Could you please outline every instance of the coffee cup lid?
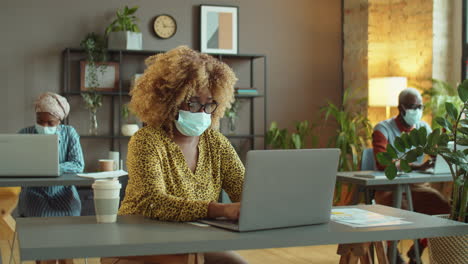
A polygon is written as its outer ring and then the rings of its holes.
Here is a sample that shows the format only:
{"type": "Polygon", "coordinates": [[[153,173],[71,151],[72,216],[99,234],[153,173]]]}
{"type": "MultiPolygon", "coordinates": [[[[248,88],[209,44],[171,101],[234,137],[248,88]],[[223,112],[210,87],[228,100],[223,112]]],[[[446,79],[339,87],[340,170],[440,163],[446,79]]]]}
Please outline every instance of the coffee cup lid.
{"type": "Polygon", "coordinates": [[[103,189],[110,188],[112,189],[117,188],[121,188],[121,184],[119,182],[118,178],[114,178],[110,179],[96,179],[94,183],[92,185],[93,188],[105,188],[103,189]]]}

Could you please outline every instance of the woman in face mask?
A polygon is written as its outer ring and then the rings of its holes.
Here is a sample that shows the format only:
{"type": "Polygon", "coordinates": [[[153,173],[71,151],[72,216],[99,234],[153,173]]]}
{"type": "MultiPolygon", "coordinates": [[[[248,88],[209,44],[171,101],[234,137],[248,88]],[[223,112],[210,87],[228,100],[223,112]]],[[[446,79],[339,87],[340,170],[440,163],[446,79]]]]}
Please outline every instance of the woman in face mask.
{"type": "MultiPolygon", "coordinates": [[[[70,126],[61,124],[62,120],[69,114],[70,107],[66,99],[58,94],[48,92],[40,95],[36,101],[35,105],[36,119],[36,125],[22,129],[18,133],[27,134],[54,134],[58,135],[59,141],[59,165],[61,173],[78,173],[83,171],[84,167],[84,160],[78,134],[74,128],[70,126]]],[[[18,207],[20,216],[29,217],[70,216],[79,216],[81,212],[81,203],[75,186],[52,186],[50,187],[29,187],[23,188],[21,193],[18,207]]]]}
{"type": "MultiPolygon", "coordinates": [[[[119,211],[123,215],[140,215],[150,218],[169,221],[191,221],[203,218],[225,217],[234,220],[239,219],[240,200],[245,169],[234,149],[226,137],[217,131],[219,120],[234,98],[234,85],[237,80],[232,70],[225,64],[208,55],[195,52],[184,45],[164,53],[147,58],[147,68],[134,87],[130,104],[131,109],[146,125],[135,134],[130,140],[127,159],[129,178],[126,194],[119,211]],[[222,189],[226,191],[233,203],[229,204],[216,203],[222,189]]],[[[204,253],[205,263],[246,263],[240,256],[232,252],[204,253]]],[[[187,255],[133,257],[130,261],[149,262],[159,262],[178,257],[183,258],[187,255]]],[[[116,260],[129,261],[128,258],[104,258],[101,263],[115,263],[116,260]]]]}

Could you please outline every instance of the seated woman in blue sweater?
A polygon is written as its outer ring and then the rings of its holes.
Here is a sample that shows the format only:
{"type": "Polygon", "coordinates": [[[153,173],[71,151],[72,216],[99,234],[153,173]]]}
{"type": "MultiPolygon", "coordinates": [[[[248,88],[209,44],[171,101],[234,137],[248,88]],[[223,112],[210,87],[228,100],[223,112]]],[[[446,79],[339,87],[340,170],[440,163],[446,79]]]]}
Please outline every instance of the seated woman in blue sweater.
{"type": "MultiPolygon", "coordinates": [[[[18,132],[22,134],[57,134],[59,139],[59,164],[61,173],[78,173],[83,172],[84,166],[84,160],[78,134],[74,128],[68,125],[61,124],[64,118],[68,115],[70,108],[66,98],[54,93],[48,92],[40,95],[35,104],[36,122],[35,126],[27,127],[18,132]]],[[[79,216],[81,212],[81,203],[75,186],[53,186],[49,187],[27,187],[22,189],[20,196],[18,209],[20,216],[27,217],[73,216],[79,216]]]]}

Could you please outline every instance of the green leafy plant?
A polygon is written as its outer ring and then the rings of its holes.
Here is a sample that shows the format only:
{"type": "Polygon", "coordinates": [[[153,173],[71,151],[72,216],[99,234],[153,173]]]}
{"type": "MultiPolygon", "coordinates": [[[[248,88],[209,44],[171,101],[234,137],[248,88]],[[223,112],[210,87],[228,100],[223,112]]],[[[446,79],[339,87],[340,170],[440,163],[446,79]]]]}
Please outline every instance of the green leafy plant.
{"type": "MultiPolygon", "coordinates": [[[[291,135],[287,129],[279,129],[277,122],[272,122],[266,136],[266,144],[271,147],[275,149],[298,149],[305,148],[306,144],[306,138],[310,135],[314,125],[310,125],[309,121],[305,120],[305,121],[295,123],[296,132],[291,133],[291,135]]],[[[317,141],[317,137],[312,137],[312,145],[315,145],[317,141]]]]}
{"type": "Polygon", "coordinates": [[[91,112],[95,114],[97,111],[102,105],[102,95],[92,90],[88,91],[90,92],[82,92],[81,95],[85,103],[85,107],[91,112]]]}
{"type": "Polygon", "coordinates": [[[131,117],[132,117],[132,113],[130,109],[129,108],[128,104],[123,104],[121,110],[121,114],[122,118],[126,121],[127,124],[131,123],[133,121],[131,117]]]}
{"type": "Polygon", "coordinates": [[[231,105],[229,109],[228,107],[225,111],[224,117],[226,117],[228,121],[228,126],[230,131],[233,132],[236,128],[236,121],[238,117],[238,113],[240,106],[240,102],[239,100],[235,100],[231,105]]]}
{"type": "Polygon", "coordinates": [[[329,138],[328,147],[332,146],[340,149],[341,151],[339,163],[339,171],[354,171],[359,169],[362,151],[368,146],[372,131],[372,127],[367,117],[363,113],[362,111],[350,111],[346,109],[349,103],[355,106],[365,106],[367,103],[367,98],[362,98],[354,99],[348,88],[344,93],[342,106],[335,106],[332,102],[328,101],[327,105],[321,108],[321,112],[325,114],[325,120],[329,120],[332,116],[337,125],[336,134],[329,138]]]}
{"type": "Polygon", "coordinates": [[[468,222],[467,212],[468,194],[468,149],[462,150],[457,149],[458,146],[468,146],[468,120],[466,117],[468,106],[468,80],[466,80],[457,88],[459,99],[464,103],[458,108],[451,102],[445,102],[445,109],[447,113],[447,117],[439,116],[434,119],[442,128],[437,128],[428,135],[425,128],[415,129],[408,133],[403,134],[395,139],[394,145],[388,144],[386,151],[378,154],[377,158],[380,163],[386,166],[385,173],[388,179],[393,180],[399,172],[395,163],[400,162],[400,169],[405,172],[411,172],[410,163],[415,161],[420,156],[424,154],[433,155],[440,155],[449,165],[453,179],[453,186],[451,206],[450,219],[462,222],[468,222]],[[449,141],[453,141],[453,147],[448,146],[449,141]]]}
{"type": "Polygon", "coordinates": [[[432,79],[432,85],[431,89],[425,90],[422,95],[425,101],[424,106],[425,114],[431,114],[433,118],[431,126],[433,128],[437,128],[441,126],[436,122],[435,117],[440,116],[447,117],[447,113],[445,107],[445,102],[450,102],[454,104],[458,110],[462,104],[463,104],[459,97],[457,93],[457,89],[448,83],[442,80],[432,79]]]}
{"type": "Polygon", "coordinates": [[[140,32],[140,30],[137,24],[138,18],[134,15],[138,8],[137,6],[130,8],[127,7],[129,6],[125,6],[122,10],[118,9],[116,13],[117,18],[107,27],[105,33],[108,34],[111,32],[126,31],[136,32],[140,32]]]}
{"type": "Polygon", "coordinates": [[[85,107],[92,112],[96,113],[98,108],[102,106],[102,95],[98,94],[96,90],[99,85],[99,80],[97,75],[98,69],[102,73],[106,70],[106,66],[102,65],[98,66],[95,62],[105,61],[107,58],[104,38],[98,34],[92,32],[87,34],[85,38],[81,41],[80,46],[84,49],[88,63],[87,68],[86,77],[86,87],[90,87],[87,92],[81,93],[82,97],[85,102],[85,107]]]}

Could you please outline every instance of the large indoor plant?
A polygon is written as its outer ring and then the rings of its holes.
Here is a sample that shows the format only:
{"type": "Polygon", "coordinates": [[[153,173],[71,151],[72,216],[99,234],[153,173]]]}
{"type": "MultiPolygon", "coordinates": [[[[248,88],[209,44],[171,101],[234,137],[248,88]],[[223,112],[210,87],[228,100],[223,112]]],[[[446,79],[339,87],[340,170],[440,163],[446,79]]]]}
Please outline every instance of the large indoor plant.
{"type": "MultiPolygon", "coordinates": [[[[398,174],[400,170],[404,172],[410,172],[411,170],[409,163],[416,161],[417,157],[424,154],[441,157],[449,164],[450,169],[453,180],[453,184],[451,202],[451,210],[448,218],[453,220],[468,223],[467,207],[468,203],[468,148],[463,146],[468,146],[468,120],[466,116],[468,112],[468,79],[457,87],[458,96],[462,103],[458,109],[453,103],[449,102],[445,103],[446,116],[439,116],[434,119],[442,127],[434,129],[429,135],[424,127],[412,130],[410,133],[405,133],[395,139],[394,145],[388,144],[387,151],[378,154],[377,159],[381,164],[386,165],[385,172],[388,179],[394,179],[398,174]]],[[[429,245],[432,263],[461,263],[468,259],[468,253],[466,249],[468,242],[468,235],[462,237],[438,238],[429,239],[429,245]],[[462,253],[458,260],[455,253],[462,253]],[[437,254],[433,254],[436,249],[437,254]]]]}
{"type": "MultiPolygon", "coordinates": [[[[306,147],[307,142],[307,138],[311,133],[314,126],[310,125],[309,121],[305,120],[306,121],[296,122],[295,125],[296,131],[291,133],[285,128],[280,130],[276,122],[272,122],[268,131],[266,135],[266,144],[274,149],[301,149],[306,147]]],[[[312,145],[316,145],[316,137],[312,137],[312,145]]]]}
{"type": "MultiPolygon", "coordinates": [[[[338,106],[329,101],[326,106],[322,107],[321,112],[325,114],[324,118],[326,121],[330,119],[334,120],[337,126],[336,131],[329,139],[328,146],[335,147],[340,149],[340,155],[338,171],[355,171],[360,169],[362,151],[368,147],[372,131],[372,127],[365,113],[355,109],[361,109],[367,106],[367,97],[359,97],[349,89],[344,91],[342,105],[338,106]]],[[[355,198],[357,190],[357,186],[352,184],[337,182],[336,186],[334,202],[335,205],[343,205],[350,204],[355,198]]]]}
{"type": "Polygon", "coordinates": [[[116,17],[114,21],[106,28],[106,34],[108,37],[108,49],[119,49],[138,50],[142,50],[142,34],[137,24],[136,23],[138,19],[134,14],[138,10],[137,6],[130,8],[126,5],[122,10],[118,9],[116,13],[116,17]]]}
{"type": "Polygon", "coordinates": [[[449,83],[441,80],[436,79],[432,79],[432,88],[425,90],[422,94],[424,101],[424,114],[430,114],[432,118],[431,128],[436,128],[441,126],[435,121],[435,117],[440,116],[445,116],[447,113],[445,107],[445,103],[450,102],[454,104],[458,110],[463,102],[459,98],[457,91],[457,88],[453,86],[449,83]]]}

